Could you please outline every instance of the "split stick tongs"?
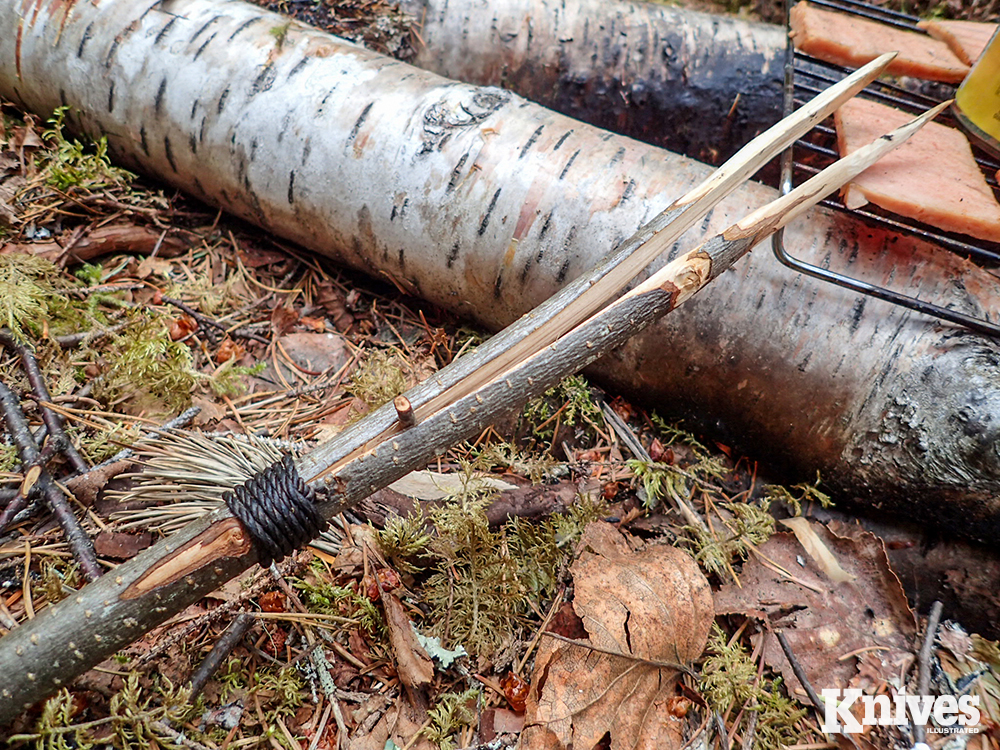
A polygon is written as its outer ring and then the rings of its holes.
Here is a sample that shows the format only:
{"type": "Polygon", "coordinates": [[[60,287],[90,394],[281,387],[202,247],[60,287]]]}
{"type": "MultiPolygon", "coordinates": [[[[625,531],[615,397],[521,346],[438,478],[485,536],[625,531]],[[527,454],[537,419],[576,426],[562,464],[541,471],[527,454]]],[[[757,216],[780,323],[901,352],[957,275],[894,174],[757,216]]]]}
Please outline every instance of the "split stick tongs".
{"type": "Polygon", "coordinates": [[[286,457],[227,494],[226,506],[187,526],[0,638],[0,661],[7,676],[0,688],[0,725],[71,678],[93,666],[253,564],[282,557],[318,534],[328,519],[431,460],[452,445],[480,434],[483,429],[622,343],[695,294],[758,243],[878,160],[940,112],[947,102],[841,160],[786,195],[753,212],[712,239],[672,261],[621,297],[622,288],[737,186],[877,77],[892,58],[886,54],[838,83],[752,141],[697,188],[678,200],[614,251],[600,265],[470,353],[457,360],[405,394],[296,460],[286,457]]]}

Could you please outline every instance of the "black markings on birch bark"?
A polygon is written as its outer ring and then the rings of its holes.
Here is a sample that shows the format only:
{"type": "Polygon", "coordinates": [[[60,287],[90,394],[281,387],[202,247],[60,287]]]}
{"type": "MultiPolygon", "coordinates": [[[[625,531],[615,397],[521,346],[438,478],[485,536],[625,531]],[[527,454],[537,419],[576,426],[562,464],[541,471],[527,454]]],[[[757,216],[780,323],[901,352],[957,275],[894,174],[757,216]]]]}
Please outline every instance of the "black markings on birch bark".
{"type": "Polygon", "coordinates": [[[62,107],[68,107],[68,103],[66,98],[65,89],[60,88],[59,94],[60,102],[62,107]]]}
{"type": "Polygon", "coordinates": [[[482,220],[477,234],[480,236],[484,235],[489,224],[491,215],[497,203],[502,188],[498,188],[495,192],[493,196],[486,212],[482,220]]]}
{"type": "Polygon", "coordinates": [[[610,161],[609,166],[616,164],[624,158],[626,151],[624,147],[620,147],[616,152],[610,161]]]}
{"type": "Polygon", "coordinates": [[[581,152],[580,148],[573,153],[560,174],[558,179],[560,180],[564,179],[566,175],[580,153],[581,152]]]}
{"type": "Polygon", "coordinates": [[[197,149],[198,141],[194,133],[190,133],[188,139],[188,143],[189,149],[192,154],[197,154],[197,149]]]}
{"type": "Polygon", "coordinates": [[[213,24],[220,20],[223,17],[220,15],[215,15],[198,29],[190,39],[189,43],[193,44],[198,38],[204,32],[213,24]]]}
{"type": "Polygon", "coordinates": [[[461,176],[461,171],[468,158],[468,152],[465,152],[460,158],[452,172],[451,176],[445,190],[446,194],[451,192],[456,186],[461,176]]]}
{"type": "Polygon", "coordinates": [[[221,114],[225,106],[226,101],[230,92],[230,88],[228,85],[223,91],[220,96],[217,105],[217,114],[221,114]]]}
{"type": "Polygon", "coordinates": [[[290,80],[305,68],[312,59],[308,57],[303,57],[289,72],[287,76],[286,80],[290,80]]]}
{"type": "Polygon", "coordinates": [[[164,136],[163,140],[165,156],[170,166],[175,173],[179,173],[175,161],[169,136],[164,136]]]}
{"type": "Polygon", "coordinates": [[[531,147],[537,140],[543,131],[544,126],[539,126],[532,134],[522,148],[517,159],[523,159],[531,147]]]}
{"type": "Polygon", "coordinates": [[[253,163],[255,160],[258,148],[258,139],[254,136],[251,141],[251,148],[249,158],[250,163],[253,163]]]}
{"type": "Polygon", "coordinates": [[[355,122],[345,142],[345,149],[351,145],[357,136],[361,128],[368,116],[373,106],[373,102],[370,102],[361,113],[355,122]]]}
{"type": "Polygon", "coordinates": [[[146,130],[144,124],[140,128],[140,146],[144,154],[148,157],[150,154],[146,130]]]}
{"type": "Polygon", "coordinates": [[[302,153],[301,162],[300,160],[301,165],[305,165],[311,153],[312,148],[311,143],[311,138],[307,137],[304,144],[302,153]]]}
{"type": "Polygon", "coordinates": [[[257,17],[251,18],[245,21],[233,31],[228,38],[228,41],[232,41],[239,35],[252,25],[261,20],[261,17],[257,17]]]}
{"type": "Polygon", "coordinates": [[[565,281],[570,265],[570,260],[568,257],[563,263],[557,275],[556,281],[561,284],[565,281]]]}
{"type": "Polygon", "coordinates": [[[552,150],[553,152],[559,150],[559,149],[574,131],[572,128],[562,135],[554,146],[552,150]]]}
{"type": "Polygon", "coordinates": [[[191,108],[190,115],[190,119],[194,121],[198,106],[200,100],[196,98],[193,102],[191,108]]]}
{"type": "Polygon", "coordinates": [[[260,93],[267,91],[272,87],[276,79],[277,75],[274,64],[269,62],[261,71],[252,83],[249,94],[250,98],[260,93]]]}
{"type": "Polygon", "coordinates": [[[112,112],[114,107],[115,93],[115,84],[113,80],[109,86],[107,106],[107,110],[110,114],[112,112]]]}
{"type": "Polygon", "coordinates": [[[93,21],[86,28],[80,42],[77,52],[77,56],[78,58],[82,57],[85,47],[91,38],[92,36],[93,21]]]}
{"type": "Polygon", "coordinates": [[[457,240],[452,247],[448,255],[446,261],[446,265],[448,269],[452,268],[459,255],[460,244],[457,240]]]}
{"type": "Polygon", "coordinates": [[[289,178],[287,192],[287,201],[291,206],[294,202],[294,192],[295,174],[295,170],[291,170],[289,173],[289,178]]]}
{"type": "Polygon", "coordinates": [[[526,282],[532,265],[532,258],[529,256],[526,260],[522,269],[519,279],[523,285],[526,282]]]}
{"type": "Polygon", "coordinates": [[[157,35],[154,41],[154,46],[159,46],[163,40],[173,27],[177,20],[177,16],[171,16],[169,20],[160,31],[157,35]]]}
{"type": "Polygon", "coordinates": [[[105,68],[110,68],[113,59],[121,42],[121,39],[116,37],[112,43],[106,56],[104,64],[105,68]]]}
{"type": "Polygon", "coordinates": [[[218,33],[219,32],[213,32],[199,47],[195,54],[194,53],[193,59],[197,60],[201,55],[209,44],[214,40],[218,33]]]}
{"type": "Polygon", "coordinates": [[[630,179],[625,188],[620,199],[620,203],[624,203],[628,201],[632,196],[634,192],[636,185],[634,180],[630,179]]]}
{"type": "MultiPolygon", "coordinates": [[[[544,239],[544,238],[551,226],[552,212],[550,211],[546,216],[541,227],[538,239],[540,240],[544,239]]],[[[541,257],[539,254],[539,259],[541,257]]]]}
{"type": "Polygon", "coordinates": [[[405,271],[405,252],[404,248],[400,248],[398,252],[398,260],[401,270],[405,271]]]}
{"type": "Polygon", "coordinates": [[[199,128],[199,132],[198,139],[199,143],[204,143],[205,134],[207,123],[207,117],[203,117],[199,128]]]}
{"type": "Polygon", "coordinates": [[[154,111],[157,116],[161,116],[162,112],[162,106],[167,87],[167,79],[165,75],[161,80],[154,101],[154,111]]]}

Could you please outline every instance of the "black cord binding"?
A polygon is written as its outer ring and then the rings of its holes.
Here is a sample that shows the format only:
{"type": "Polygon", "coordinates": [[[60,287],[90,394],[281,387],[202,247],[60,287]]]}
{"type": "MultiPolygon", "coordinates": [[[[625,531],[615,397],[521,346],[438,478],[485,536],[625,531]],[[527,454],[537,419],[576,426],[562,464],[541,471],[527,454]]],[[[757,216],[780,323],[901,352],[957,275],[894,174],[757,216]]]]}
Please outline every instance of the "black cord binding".
{"type": "Polygon", "coordinates": [[[328,524],[316,508],[314,491],[300,478],[291,455],[285,455],[282,459],[254,476],[245,483],[224,496],[225,503],[250,536],[262,567],[267,567],[274,561],[279,561],[320,534],[328,524]]]}

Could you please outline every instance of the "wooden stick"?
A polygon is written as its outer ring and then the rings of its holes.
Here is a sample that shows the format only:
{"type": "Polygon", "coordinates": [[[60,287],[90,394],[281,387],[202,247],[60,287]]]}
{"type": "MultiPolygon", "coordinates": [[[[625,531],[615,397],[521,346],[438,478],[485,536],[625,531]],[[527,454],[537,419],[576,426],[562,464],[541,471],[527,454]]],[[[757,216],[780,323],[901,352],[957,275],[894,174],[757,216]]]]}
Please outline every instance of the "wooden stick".
{"type": "MultiPolygon", "coordinates": [[[[781,198],[697,249],[668,265],[670,272],[657,274],[658,284],[637,289],[492,380],[433,413],[407,429],[345,461],[332,481],[316,482],[333,496],[320,507],[325,518],[333,516],[431,459],[434,454],[459,441],[472,438],[484,428],[571,373],[576,372],[651,324],[713,279],[762,238],[794,215],[853,177],[924,122],[929,115],[881,140],[876,147],[850,159],[847,167],[833,165],[836,181],[825,177],[823,191],[807,183],[797,192],[781,198]]],[[[249,539],[239,523],[224,508],[179,531],[58,604],[50,606],[0,640],[0,671],[7,677],[0,686],[0,726],[10,720],[26,706],[42,698],[257,561],[249,539]]],[[[394,406],[387,406],[394,422],[397,418],[394,406]]],[[[344,453],[354,453],[353,446],[347,445],[344,453]]]]}

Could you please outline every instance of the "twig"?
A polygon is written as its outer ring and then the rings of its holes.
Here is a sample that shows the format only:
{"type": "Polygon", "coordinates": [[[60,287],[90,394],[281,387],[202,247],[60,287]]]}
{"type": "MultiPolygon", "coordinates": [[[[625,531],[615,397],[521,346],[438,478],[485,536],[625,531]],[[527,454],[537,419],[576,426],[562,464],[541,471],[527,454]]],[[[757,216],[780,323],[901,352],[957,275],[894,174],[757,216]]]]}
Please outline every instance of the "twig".
{"type": "Polygon", "coordinates": [[[721,750],[731,750],[731,743],[725,723],[724,719],[719,712],[715,711],[713,713],[713,717],[719,737],[721,750]]]}
{"type": "MultiPolygon", "coordinates": [[[[924,640],[918,656],[918,696],[928,696],[930,688],[930,662],[938,628],[943,610],[943,605],[941,601],[935,601],[929,613],[924,640]]],[[[926,743],[926,725],[923,721],[914,724],[913,731],[915,743],[926,743]]]]}
{"type": "MultiPolygon", "coordinates": [[[[70,547],[88,580],[93,581],[100,577],[103,571],[97,560],[91,540],[81,527],[77,518],[68,505],[62,492],[53,481],[41,462],[41,456],[16,397],[6,385],[0,382],[0,409],[8,426],[22,462],[22,468],[26,475],[35,467],[39,469],[36,483],[65,534],[70,547]]],[[[20,508],[14,509],[17,502],[16,497],[0,515],[0,531],[20,508]]]]}
{"type": "Polygon", "coordinates": [[[825,705],[821,700],[806,675],[804,670],[794,654],[783,631],[781,630],[775,630],[774,632],[783,651],[791,666],[794,674],[806,692],[810,700],[816,709],[822,713],[825,709],[825,705]]]}
{"type": "Polygon", "coordinates": [[[257,341],[266,344],[271,343],[268,339],[251,332],[247,332],[242,329],[238,329],[231,331],[225,326],[212,318],[202,313],[183,302],[165,296],[161,296],[162,301],[178,308],[192,317],[200,323],[220,331],[225,335],[231,335],[257,341]]]}
{"type": "Polygon", "coordinates": [[[89,466],[73,445],[65,431],[63,418],[43,405],[50,402],[51,398],[36,359],[30,347],[16,340],[8,329],[0,329],[0,344],[13,351],[19,356],[41,413],[42,418],[48,432],[49,440],[42,454],[43,463],[47,461],[50,453],[61,452],[67,459],[75,472],[82,473],[89,470],[89,466]]]}
{"type": "MultiPolygon", "coordinates": [[[[602,411],[608,423],[619,437],[637,458],[647,463],[653,463],[651,456],[641,444],[631,429],[607,403],[602,403],[602,411]]],[[[707,532],[709,528],[705,521],[695,509],[676,493],[669,493],[674,502],[688,524],[699,528],[707,532]]]]}
{"type": "Polygon", "coordinates": [[[650,666],[675,670],[690,675],[694,674],[690,668],[679,663],[647,659],[638,656],[600,647],[588,642],[572,639],[550,631],[544,631],[541,635],[592,651],[621,658],[650,666]]]}
{"type": "Polygon", "coordinates": [[[254,615],[244,612],[235,618],[225,632],[218,639],[207,656],[192,674],[190,680],[192,701],[201,691],[207,682],[220,666],[222,662],[232,651],[255,622],[254,615]]]}

